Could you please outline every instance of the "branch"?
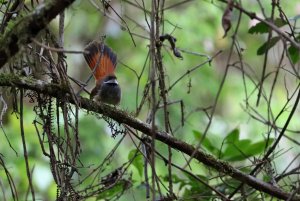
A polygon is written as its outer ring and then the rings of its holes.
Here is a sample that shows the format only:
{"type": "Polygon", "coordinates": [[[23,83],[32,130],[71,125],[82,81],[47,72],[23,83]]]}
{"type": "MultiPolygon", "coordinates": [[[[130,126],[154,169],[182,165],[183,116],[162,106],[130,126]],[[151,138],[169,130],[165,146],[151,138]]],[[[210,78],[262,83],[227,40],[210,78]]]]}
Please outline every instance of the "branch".
{"type": "MultiPolygon", "coordinates": [[[[205,165],[213,168],[217,171],[225,174],[260,191],[262,191],[280,199],[287,199],[292,197],[291,194],[284,192],[279,188],[268,183],[264,182],[233,167],[228,163],[224,161],[216,159],[211,155],[200,150],[196,150],[193,146],[174,137],[163,131],[155,131],[155,139],[160,141],[168,145],[174,149],[178,150],[194,158],[205,165]]],[[[64,99],[65,101],[69,100],[70,103],[74,104],[74,100],[69,92],[68,88],[57,84],[46,84],[45,82],[28,77],[23,77],[10,74],[0,74],[0,86],[5,86],[22,88],[31,90],[40,93],[46,94],[58,99],[64,99]]],[[[145,123],[127,114],[127,112],[106,104],[99,104],[86,98],[78,96],[77,99],[81,108],[107,116],[120,123],[125,124],[151,137],[153,136],[153,131],[151,125],[145,123]]],[[[290,200],[300,200],[300,196],[295,196],[290,200]]]]}
{"type": "MultiPolygon", "coordinates": [[[[282,30],[273,23],[256,15],[256,13],[248,11],[241,6],[240,3],[233,3],[233,7],[240,11],[249,17],[251,18],[249,19],[255,19],[259,21],[260,22],[262,22],[272,29],[274,31],[280,36],[285,39],[285,40],[290,42],[293,46],[299,50],[300,50],[300,43],[292,39],[291,38],[286,32],[282,30]]],[[[218,0],[221,2],[228,4],[228,1],[226,0],[218,0]]]]}
{"type": "Polygon", "coordinates": [[[41,30],[45,28],[48,23],[67,7],[72,4],[76,0],[53,0],[46,4],[40,4],[33,12],[26,16],[19,19],[11,29],[7,31],[5,35],[0,39],[0,68],[13,56],[19,51],[22,46],[26,44],[31,42],[31,38],[36,36],[41,30]]]}

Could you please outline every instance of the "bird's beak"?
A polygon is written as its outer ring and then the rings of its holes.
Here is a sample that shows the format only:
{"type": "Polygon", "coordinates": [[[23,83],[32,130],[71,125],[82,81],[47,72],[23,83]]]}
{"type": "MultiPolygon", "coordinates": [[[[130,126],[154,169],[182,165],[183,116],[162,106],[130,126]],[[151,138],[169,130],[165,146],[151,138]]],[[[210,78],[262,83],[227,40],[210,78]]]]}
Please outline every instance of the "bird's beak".
{"type": "Polygon", "coordinates": [[[103,82],[106,84],[117,84],[118,86],[118,83],[116,79],[112,79],[107,81],[103,82]]]}

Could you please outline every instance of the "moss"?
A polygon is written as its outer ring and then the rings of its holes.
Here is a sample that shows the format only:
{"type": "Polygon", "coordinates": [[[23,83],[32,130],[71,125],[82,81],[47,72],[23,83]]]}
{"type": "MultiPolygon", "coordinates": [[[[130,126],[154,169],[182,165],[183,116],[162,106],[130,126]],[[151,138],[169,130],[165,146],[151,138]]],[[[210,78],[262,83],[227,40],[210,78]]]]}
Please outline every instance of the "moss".
{"type": "Polygon", "coordinates": [[[25,44],[30,42],[31,38],[36,36],[51,20],[65,8],[71,4],[75,0],[69,1],[52,1],[46,4],[41,4],[30,14],[24,17],[21,17],[10,25],[7,29],[3,37],[1,37],[0,44],[0,67],[2,67],[8,60],[10,58],[16,54],[19,50],[21,46],[25,44]]]}
{"type": "Polygon", "coordinates": [[[10,84],[8,83],[14,82],[18,80],[19,80],[18,76],[17,76],[13,74],[0,74],[0,84],[3,86],[7,86],[10,84]]]}
{"type": "Polygon", "coordinates": [[[35,90],[35,91],[49,93],[49,95],[54,95],[60,97],[62,97],[66,95],[66,93],[69,93],[69,89],[66,85],[54,84],[48,84],[42,81],[34,79],[33,77],[26,77],[13,74],[0,74],[0,85],[3,86],[9,86],[14,85],[18,87],[35,90]]]}

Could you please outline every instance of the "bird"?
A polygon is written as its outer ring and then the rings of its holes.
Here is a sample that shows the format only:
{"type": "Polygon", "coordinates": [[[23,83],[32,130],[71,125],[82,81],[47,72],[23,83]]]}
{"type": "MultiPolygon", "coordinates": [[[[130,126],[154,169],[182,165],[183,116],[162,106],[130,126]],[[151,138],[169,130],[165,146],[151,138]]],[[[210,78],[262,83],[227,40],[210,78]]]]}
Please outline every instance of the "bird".
{"type": "Polygon", "coordinates": [[[117,63],[117,56],[110,47],[109,47],[102,42],[96,41],[92,41],[85,47],[84,52],[84,57],[89,67],[92,71],[95,79],[95,86],[92,90],[90,94],[90,99],[91,99],[97,102],[101,102],[114,105],[119,105],[121,98],[121,89],[116,77],[115,72],[116,67],[117,63]]]}

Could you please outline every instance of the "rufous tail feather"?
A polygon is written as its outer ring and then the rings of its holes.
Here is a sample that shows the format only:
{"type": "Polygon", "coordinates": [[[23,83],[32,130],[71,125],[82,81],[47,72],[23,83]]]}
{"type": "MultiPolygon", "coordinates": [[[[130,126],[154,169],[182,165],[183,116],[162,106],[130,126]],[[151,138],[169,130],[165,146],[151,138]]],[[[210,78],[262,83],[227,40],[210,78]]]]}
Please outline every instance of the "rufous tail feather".
{"type": "Polygon", "coordinates": [[[94,76],[96,80],[97,83],[97,81],[102,79],[108,75],[113,75],[116,67],[117,61],[117,57],[115,53],[113,52],[111,48],[102,43],[97,41],[93,41],[84,49],[86,53],[84,53],[84,57],[90,68],[94,73],[94,76]]]}

